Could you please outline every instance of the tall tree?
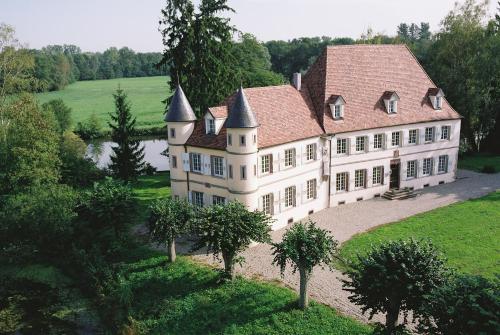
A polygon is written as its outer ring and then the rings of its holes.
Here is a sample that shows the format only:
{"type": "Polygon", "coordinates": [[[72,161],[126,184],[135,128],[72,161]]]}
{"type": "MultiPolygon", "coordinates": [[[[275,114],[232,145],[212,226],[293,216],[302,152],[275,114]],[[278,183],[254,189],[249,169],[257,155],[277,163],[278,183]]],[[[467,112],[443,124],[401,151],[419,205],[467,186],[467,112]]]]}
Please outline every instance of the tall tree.
{"type": "Polygon", "coordinates": [[[54,99],[42,104],[42,109],[47,112],[53,113],[57,123],[58,130],[61,134],[70,129],[72,122],[71,115],[72,111],[71,108],[66,105],[62,99],[54,99]]]}
{"type": "Polygon", "coordinates": [[[160,64],[169,64],[171,80],[170,85],[172,89],[181,84],[191,104],[199,116],[208,107],[219,103],[237,87],[239,81],[232,72],[234,60],[231,54],[232,35],[234,31],[233,27],[229,25],[229,20],[226,15],[234,10],[227,5],[227,0],[202,0],[196,13],[193,4],[190,0],[167,0],[167,5],[162,11],[162,18],[160,22],[160,30],[163,36],[164,54],[160,64]]]}
{"type": "Polygon", "coordinates": [[[318,265],[327,266],[331,266],[335,255],[338,242],[331,237],[328,231],[316,227],[315,222],[309,221],[307,224],[297,223],[285,232],[282,242],[273,244],[273,253],[274,257],[273,264],[278,265],[283,277],[287,263],[291,264],[293,273],[299,270],[300,280],[300,294],[299,307],[303,309],[307,308],[309,304],[307,289],[308,283],[314,267],[318,265]]]}
{"type": "Polygon", "coordinates": [[[113,95],[115,103],[115,114],[110,114],[111,120],[108,124],[112,131],[111,137],[113,141],[117,143],[117,146],[113,147],[113,153],[111,156],[111,163],[109,167],[116,176],[124,181],[135,180],[144,167],[144,147],[140,147],[140,141],[134,139],[136,118],[132,116],[130,104],[125,93],[122,89],[118,88],[115,94],[113,95]]]}
{"type": "Polygon", "coordinates": [[[396,334],[398,327],[398,319],[400,312],[408,313],[413,310],[415,318],[425,302],[426,296],[445,282],[447,271],[445,267],[445,261],[440,254],[430,242],[410,239],[388,242],[372,249],[368,255],[358,255],[357,259],[345,273],[349,277],[344,282],[344,290],[351,292],[350,301],[361,306],[363,313],[370,310],[370,319],[377,313],[386,313],[386,331],[388,335],[396,334]]]}
{"type": "Polygon", "coordinates": [[[221,254],[224,262],[224,276],[229,279],[233,279],[234,275],[234,265],[243,261],[243,257],[238,257],[238,254],[246,249],[253,241],[264,243],[270,240],[269,232],[272,219],[262,212],[256,211],[254,212],[248,211],[244,205],[238,202],[230,202],[227,204],[204,207],[199,210],[194,220],[193,229],[198,238],[193,247],[193,250],[198,250],[206,247],[207,253],[212,253],[218,260],[221,254]]]}

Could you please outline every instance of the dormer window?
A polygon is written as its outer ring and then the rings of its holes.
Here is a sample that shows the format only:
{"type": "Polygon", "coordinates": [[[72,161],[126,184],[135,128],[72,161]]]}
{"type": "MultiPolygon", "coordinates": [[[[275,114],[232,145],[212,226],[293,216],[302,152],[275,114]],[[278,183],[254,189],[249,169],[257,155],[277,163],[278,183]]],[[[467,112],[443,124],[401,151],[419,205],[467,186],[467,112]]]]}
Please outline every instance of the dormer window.
{"type": "Polygon", "coordinates": [[[215,120],[213,119],[207,119],[207,133],[210,134],[215,134],[216,130],[215,125],[215,120]]]}
{"type": "Polygon", "coordinates": [[[439,110],[442,109],[442,102],[444,95],[443,91],[439,88],[429,88],[427,95],[429,96],[430,101],[432,105],[435,110],[439,110]]]}
{"type": "Polygon", "coordinates": [[[396,114],[398,111],[398,105],[399,97],[396,92],[392,91],[385,91],[382,97],[383,100],[388,114],[396,114]]]}
{"type": "Polygon", "coordinates": [[[345,101],[342,96],[338,95],[332,95],[329,100],[329,104],[333,119],[338,120],[343,119],[344,115],[344,109],[345,101]]]}

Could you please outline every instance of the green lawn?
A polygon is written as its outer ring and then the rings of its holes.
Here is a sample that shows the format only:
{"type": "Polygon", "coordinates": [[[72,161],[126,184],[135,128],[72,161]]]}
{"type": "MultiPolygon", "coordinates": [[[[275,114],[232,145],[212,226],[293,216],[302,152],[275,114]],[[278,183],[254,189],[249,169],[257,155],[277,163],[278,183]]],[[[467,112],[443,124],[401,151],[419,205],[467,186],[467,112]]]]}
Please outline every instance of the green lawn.
{"type": "Polygon", "coordinates": [[[84,81],[80,81],[67,86],[64,90],[37,94],[37,97],[42,104],[52,99],[62,99],[73,111],[72,117],[75,126],[77,122],[87,120],[92,113],[96,114],[102,122],[103,128],[108,129],[107,122],[109,119],[108,114],[114,110],[113,94],[119,86],[128,94],[132,107],[132,112],[137,118],[137,127],[141,129],[164,126],[163,116],[165,107],[162,101],[166,99],[171,93],[167,84],[168,78],[160,75],[156,77],[122,78],[106,80],[84,81]]]}
{"type": "Polygon", "coordinates": [[[461,169],[465,169],[474,171],[479,172],[483,172],[484,166],[490,166],[494,167],[494,168],[497,173],[500,172],[500,155],[482,154],[475,154],[473,155],[460,156],[458,162],[458,167],[461,169]]]}
{"type": "Polygon", "coordinates": [[[418,238],[430,238],[434,243],[447,257],[449,265],[461,272],[473,274],[478,274],[489,277],[494,277],[495,273],[499,273],[500,257],[500,191],[481,198],[467,201],[436,209],[395,223],[386,225],[369,232],[358,235],[344,244],[341,249],[341,256],[349,260],[354,260],[356,253],[366,253],[372,245],[378,244],[382,241],[411,237],[418,238]]]}

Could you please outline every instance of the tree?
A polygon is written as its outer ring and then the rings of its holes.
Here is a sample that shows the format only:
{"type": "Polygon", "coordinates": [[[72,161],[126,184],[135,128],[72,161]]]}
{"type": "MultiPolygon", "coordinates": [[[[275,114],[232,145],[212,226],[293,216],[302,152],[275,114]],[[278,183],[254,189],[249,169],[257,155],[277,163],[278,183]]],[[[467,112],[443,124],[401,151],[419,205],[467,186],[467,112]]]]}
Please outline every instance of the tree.
{"type": "Polygon", "coordinates": [[[122,182],[116,181],[107,176],[103,181],[94,183],[92,190],[86,192],[80,208],[80,217],[88,222],[92,229],[97,230],[101,230],[112,229],[116,238],[120,235],[131,221],[136,209],[136,202],[131,189],[128,185],[124,185],[122,182]]]}
{"type": "Polygon", "coordinates": [[[136,118],[131,116],[130,105],[127,99],[127,95],[119,88],[114,96],[116,110],[114,114],[110,114],[112,122],[107,122],[112,130],[111,138],[118,145],[112,148],[113,152],[111,159],[110,170],[119,178],[125,181],[133,180],[137,178],[144,166],[144,147],[140,147],[140,142],[131,138],[135,135],[135,128],[136,118]]]}
{"type": "Polygon", "coordinates": [[[372,249],[366,256],[362,255],[357,255],[357,261],[351,264],[345,274],[350,278],[343,281],[343,289],[351,293],[349,300],[357,305],[362,306],[363,314],[370,309],[370,320],[376,312],[386,313],[386,328],[387,334],[394,334],[398,326],[398,317],[401,311],[405,313],[412,310],[415,318],[425,301],[425,297],[445,282],[447,271],[445,267],[445,261],[437,251],[431,242],[408,239],[387,242],[372,249]]]}
{"type": "Polygon", "coordinates": [[[338,243],[333,237],[329,236],[329,232],[320,228],[317,228],[314,222],[310,221],[304,224],[298,222],[285,232],[282,242],[272,244],[274,258],[273,264],[279,266],[283,277],[287,264],[291,264],[293,273],[295,273],[298,269],[300,277],[300,296],[299,307],[303,309],[307,308],[309,304],[307,290],[308,281],[315,266],[330,266],[335,256],[338,243]]]}
{"type": "Polygon", "coordinates": [[[224,275],[229,279],[234,278],[234,265],[243,261],[242,257],[236,256],[248,247],[252,241],[264,243],[270,241],[269,231],[272,220],[270,217],[259,211],[252,212],[247,210],[244,205],[236,201],[225,204],[200,208],[194,219],[193,230],[197,234],[198,238],[193,247],[193,251],[206,247],[208,253],[212,253],[218,260],[221,253],[224,263],[224,275]]]}
{"type": "Polygon", "coordinates": [[[169,198],[158,199],[150,206],[151,214],[148,221],[148,227],[152,240],[158,243],[165,243],[167,246],[167,250],[170,262],[174,262],[176,258],[175,239],[181,235],[188,232],[189,223],[193,216],[193,209],[191,204],[184,200],[176,200],[169,198]]]}
{"type": "Polygon", "coordinates": [[[71,117],[72,109],[66,105],[62,99],[54,99],[42,104],[42,108],[45,112],[49,112],[53,113],[56,119],[58,126],[59,131],[61,134],[70,129],[72,122],[71,117]]]}
{"type": "Polygon", "coordinates": [[[485,334],[498,334],[500,327],[500,289],[499,280],[495,279],[491,281],[480,276],[468,275],[458,275],[453,277],[443,285],[435,289],[426,301],[423,307],[423,311],[424,317],[420,318],[419,327],[420,332],[427,334],[450,335],[485,334]]]}
{"type": "Polygon", "coordinates": [[[92,113],[86,121],[82,122],[78,122],[75,128],[75,133],[79,135],[83,140],[88,140],[98,138],[102,133],[102,128],[101,123],[99,119],[95,113],[92,113]]]}
{"type": "Polygon", "coordinates": [[[202,0],[196,13],[192,1],[188,0],[170,0],[162,11],[162,18],[160,22],[160,31],[163,37],[164,53],[160,64],[168,64],[171,78],[170,86],[173,90],[179,84],[183,87],[188,99],[199,117],[208,107],[218,104],[240,84],[239,80],[232,72],[235,62],[231,54],[232,35],[234,31],[233,27],[229,25],[227,14],[234,11],[227,4],[227,0],[202,0]]]}

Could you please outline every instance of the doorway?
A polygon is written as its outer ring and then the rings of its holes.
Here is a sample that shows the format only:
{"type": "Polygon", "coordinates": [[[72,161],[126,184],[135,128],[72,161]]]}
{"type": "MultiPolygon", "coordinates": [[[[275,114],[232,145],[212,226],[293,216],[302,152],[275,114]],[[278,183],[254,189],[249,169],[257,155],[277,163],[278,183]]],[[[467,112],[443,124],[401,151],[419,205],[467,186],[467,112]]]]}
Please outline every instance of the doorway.
{"type": "Polygon", "coordinates": [[[398,189],[400,186],[400,161],[395,161],[397,162],[391,162],[390,169],[391,169],[390,180],[390,189],[398,189]]]}

